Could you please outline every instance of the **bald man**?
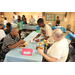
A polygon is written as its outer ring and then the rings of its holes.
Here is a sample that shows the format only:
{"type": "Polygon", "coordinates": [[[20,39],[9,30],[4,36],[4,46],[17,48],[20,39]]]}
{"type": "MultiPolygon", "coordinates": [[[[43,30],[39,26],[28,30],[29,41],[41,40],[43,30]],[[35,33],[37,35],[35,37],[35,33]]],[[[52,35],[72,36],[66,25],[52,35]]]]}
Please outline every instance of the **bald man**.
{"type": "Polygon", "coordinates": [[[43,53],[43,51],[39,49],[38,50],[37,52],[43,56],[48,62],[65,62],[67,58],[69,50],[68,43],[66,39],[64,38],[63,33],[60,29],[55,29],[52,33],[53,39],[54,37],[55,43],[47,50],[47,54],[43,53]]]}
{"type": "Polygon", "coordinates": [[[14,28],[13,27],[11,31],[7,36],[6,35],[4,39],[2,48],[3,52],[3,57],[5,57],[6,53],[10,51],[10,50],[15,48],[21,44],[25,43],[26,42],[21,39],[20,38],[18,35],[19,30],[17,29],[19,28],[15,27],[14,28]]]}

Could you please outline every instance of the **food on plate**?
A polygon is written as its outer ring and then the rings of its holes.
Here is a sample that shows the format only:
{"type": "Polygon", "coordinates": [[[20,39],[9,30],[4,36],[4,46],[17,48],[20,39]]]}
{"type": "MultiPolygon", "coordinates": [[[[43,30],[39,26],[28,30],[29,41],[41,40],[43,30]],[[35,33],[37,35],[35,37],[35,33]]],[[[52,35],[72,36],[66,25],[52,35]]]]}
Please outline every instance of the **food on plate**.
{"type": "Polygon", "coordinates": [[[44,40],[45,45],[47,42],[48,44],[48,40],[44,40]]]}
{"type": "Polygon", "coordinates": [[[22,44],[17,47],[21,47],[20,48],[26,47],[26,46],[22,44]]]}
{"type": "Polygon", "coordinates": [[[43,36],[43,34],[40,35],[43,36]]]}
{"type": "Polygon", "coordinates": [[[26,43],[25,41],[24,45],[28,45],[27,41],[26,43]]]}
{"type": "Polygon", "coordinates": [[[36,49],[40,48],[41,49],[43,50],[44,48],[40,46],[37,46],[36,49]]]}
{"type": "Polygon", "coordinates": [[[39,42],[38,45],[43,45],[44,43],[43,42],[39,42]]]}

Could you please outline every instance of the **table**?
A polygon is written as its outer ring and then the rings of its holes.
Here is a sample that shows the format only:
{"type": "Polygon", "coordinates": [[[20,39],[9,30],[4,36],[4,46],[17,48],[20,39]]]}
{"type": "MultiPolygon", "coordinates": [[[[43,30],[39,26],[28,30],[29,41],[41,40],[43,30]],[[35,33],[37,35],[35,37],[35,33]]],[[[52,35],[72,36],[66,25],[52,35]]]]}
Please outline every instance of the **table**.
{"type": "MultiPolygon", "coordinates": [[[[25,29],[36,30],[37,25],[27,24],[23,24],[22,30],[23,29],[25,29]]],[[[12,24],[11,26],[13,27],[11,28],[16,27],[17,27],[17,24],[12,24]]]]}
{"type": "MultiPolygon", "coordinates": [[[[21,54],[22,49],[17,47],[16,48],[11,50],[6,54],[4,62],[42,62],[43,56],[39,54],[38,54],[36,49],[37,43],[35,42],[31,43],[30,40],[30,39],[35,37],[38,33],[37,34],[34,30],[32,33],[27,36],[24,40],[27,40],[25,41],[29,43],[28,44],[26,48],[30,48],[33,49],[32,56],[28,56],[22,55],[21,54]],[[18,50],[18,51],[17,52],[17,50],[18,50]]],[[[40,39],[44,37],[39,37],[40,39]]],[[[43,46],[44,48],[44,45],[43,46]]],[[[44,50],[43,49],[43,51],[44,51],[44,50]]]]}
{"type": "Polygon", "coordinates": [[[52,30],[59,28],[64,32],[66,31],[64,27],[63,27],[51,26],[52,30]]]}
{"type": "Polygon", "coordinates": [[[36,26],[32,26],[26,25],[28,26],[23,25],[22,29],[25,29],[36,30],[36,26]]]}
{"type": "Polygon", "coordinates": [[[64,37],[70,40],[72,39],[69,37],[73,37],[75,40],[75,35],[72,33],[68,33],[66,37],[64,37]]]}

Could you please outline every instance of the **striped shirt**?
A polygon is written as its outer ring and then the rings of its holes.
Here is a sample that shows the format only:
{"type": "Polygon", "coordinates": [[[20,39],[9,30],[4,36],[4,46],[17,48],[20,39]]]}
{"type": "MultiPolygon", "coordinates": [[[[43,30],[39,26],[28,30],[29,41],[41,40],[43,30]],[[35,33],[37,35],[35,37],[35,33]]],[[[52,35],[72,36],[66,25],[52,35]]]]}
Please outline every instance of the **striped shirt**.
{"type": "Polygon", "coordinates": [[[6,36],[5,37],[3,43],[2,49],[5,53],[6,52],[10,51],[8,47],[10,45],[12,45],[16,43],[20,40],[19,36],[18,36],[14,38],[13,38],[11,34],[10,33],[6,36]]]}

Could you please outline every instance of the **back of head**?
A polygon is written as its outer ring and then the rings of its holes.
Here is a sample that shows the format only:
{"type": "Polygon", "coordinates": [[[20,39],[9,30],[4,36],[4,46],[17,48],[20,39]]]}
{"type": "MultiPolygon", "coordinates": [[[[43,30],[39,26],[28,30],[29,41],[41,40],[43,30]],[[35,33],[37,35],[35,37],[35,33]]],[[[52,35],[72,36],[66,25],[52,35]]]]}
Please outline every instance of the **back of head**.
{"type": "Polygon", "coordinates": [[[4,19],[7,20],[6,16],[4,19]]]}
{"type": "Polygon", "coordinates": [[[10,30],[12,31],[10,32],[15,31],[19,28],[16,27],[14,27],[10,30]]]}
{"type": "Polygon", "coordinates": [[[5,24],[9,27],[11,27],[11,24],[9,23],[5,24]]]}
{"type": "Polygon", "coordinates": [[[55,29],[53,32],[54,35],[58,38],[62,38],[63,37],[63,33],[61,29],[55,29]]]}
{"type": "Polygon", "coordinates": [[[18,19],[19,22],[22,20],[18,19]]]}
{"type": "Polygon", "coordinates": [[[40,17],[37,21],[37,23],[43,23],[45,21],[41,18],[40,17]]]}

